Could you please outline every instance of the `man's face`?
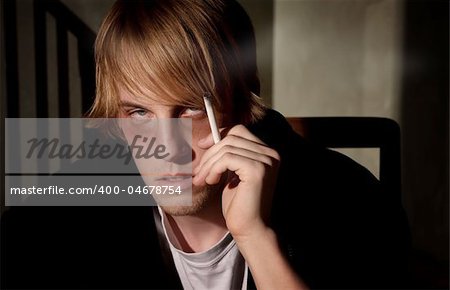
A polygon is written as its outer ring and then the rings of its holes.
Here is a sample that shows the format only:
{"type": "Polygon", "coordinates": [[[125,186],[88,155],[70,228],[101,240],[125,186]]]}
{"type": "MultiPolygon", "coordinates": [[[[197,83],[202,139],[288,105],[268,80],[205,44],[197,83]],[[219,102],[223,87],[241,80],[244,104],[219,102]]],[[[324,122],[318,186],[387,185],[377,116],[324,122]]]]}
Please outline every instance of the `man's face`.
{"type": "MultiPolygon", "coordinates": [[[[158,99],[152,95],[151,98],[138,98],[123,90],[120,90],[120,109],[119,118],[131,118],[138,121],[153,120],[158,120],[172,118],[190,118],[192,121],[192,144],[190,150],[192,161],[192,169],[196,167],[200,160],[206,150],[202,149],[197,145],[199,140],[207,136],[211,131],[206,113],[203,108],[189,108],[171,105],[164,105],[154,100],[158,99]]],[[[197,213],[202,209],[214,202],[220,202],[220,195],[215,193],[220,191],[221,184],[214,186],[209,186],[199,187],[192,185],[192,206],[162,206],[165,212],[171,215],[193,215],[197,213]]],[[[176,167],[176,161],[170,160],[165,161],[172,162],[176,167]]],[[[220,124],[220,118],[217,123],[220,124]]]]}

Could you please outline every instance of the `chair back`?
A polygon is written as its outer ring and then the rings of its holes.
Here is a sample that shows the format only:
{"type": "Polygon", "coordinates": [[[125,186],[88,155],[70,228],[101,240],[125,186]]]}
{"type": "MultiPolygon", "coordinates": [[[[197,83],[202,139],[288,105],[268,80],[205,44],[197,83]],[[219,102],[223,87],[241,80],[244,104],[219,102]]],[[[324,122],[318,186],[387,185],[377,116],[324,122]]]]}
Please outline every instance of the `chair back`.
{"type": "Polygon", "coordinates": [[[295,131],[311,142],[329,148],[380,148],[379,169],[380,181],[382,185],[393,192],[398,193],[399,202],[401,201],[400,132],[399,125],[392,119],[376,117],[291,117],[287,119],[295,131]]]}

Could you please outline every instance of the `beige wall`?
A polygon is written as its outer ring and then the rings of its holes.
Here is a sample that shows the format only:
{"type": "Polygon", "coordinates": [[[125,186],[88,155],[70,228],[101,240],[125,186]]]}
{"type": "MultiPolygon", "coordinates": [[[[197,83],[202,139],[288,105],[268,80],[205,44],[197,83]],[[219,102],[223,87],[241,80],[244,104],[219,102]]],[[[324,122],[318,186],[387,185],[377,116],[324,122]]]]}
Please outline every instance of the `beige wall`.
{"type": "MultiPolygon", "coordinates": [[[[274,0],[274,43],[273,66],[273,107],[287,116],[370,116],[388,117],[397,121],[402,129],[402,165],[403,201],[411,226],[414,248],[433,255],[437,260],[448,261],[448,151],[442,147],[449,133],[441,130],[445,126],[437,125],[449,120],[441,107],[448,104],[448,96],[439,95],[427,79],[431,73],[436,75],[430,55],[426,48],[434,46],[415,43],[404,43],[405,17],[405,1],[399,0],[274,0]],[[420,89],[422,93],[405,95],[405,87],[411,87],[411,83],[405,83],[406,75],[417,75],[420,85],[412,87],[420,89]],[[416,54],[405,55],[405,45],[409,45],[408,49],[416,54]]],[[[364,165],[376,175],[378,171],[378,152],[374,150],[346,150],[345,153],[364,165]]],[[[422,24],[419,13],[414,22],[423,40],[430,22],[426,17],[422,24]],[[421,31],[417,26],[423,25],[421,31]]]]}
{"type": "MultiPolygon", "coordinates": [[[[275,0],[274,41],[273,107],[287,116],[373,116],[388,117],[399,121],[398,103],[400,98],[401,68],[402,1],[394,0],[275,0]]],[[[378,150],[346,150],[341,151],[363,164],[377,177],[379,172],[378,150]]]]}
{"type": "Polygon", "coordinates": [[[397,0],[284,0],[275,0],[274,84],[273,100],[274,108],[289,116],[380,116],[398,119],[397,105],[399,97],[401,49],[402,2],[397,0]]]}

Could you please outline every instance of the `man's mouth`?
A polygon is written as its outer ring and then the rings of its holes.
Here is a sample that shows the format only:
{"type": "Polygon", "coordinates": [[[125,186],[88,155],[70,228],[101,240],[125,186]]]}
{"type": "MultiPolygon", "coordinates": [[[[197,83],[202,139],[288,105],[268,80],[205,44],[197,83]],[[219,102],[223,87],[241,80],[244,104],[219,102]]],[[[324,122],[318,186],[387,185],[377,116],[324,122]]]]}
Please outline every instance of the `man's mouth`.
{"type": "Polygon", "coordinates": [[[192,178],[192,175],[190,174],[184,174],[182,175],[168,175],[161,177],[160,177],[155,180],[162,181],[167,181],[171,182],[180,181],[190,178],[192,178]]]}
{"type": "Polygon", "coordinates": [[[160,177],[155,180],[159,181],[174,182],[177,182],[192,178],[192,174],[185,174],[181,173],[179,174],[171,175],[167,175],[160,177]]]}

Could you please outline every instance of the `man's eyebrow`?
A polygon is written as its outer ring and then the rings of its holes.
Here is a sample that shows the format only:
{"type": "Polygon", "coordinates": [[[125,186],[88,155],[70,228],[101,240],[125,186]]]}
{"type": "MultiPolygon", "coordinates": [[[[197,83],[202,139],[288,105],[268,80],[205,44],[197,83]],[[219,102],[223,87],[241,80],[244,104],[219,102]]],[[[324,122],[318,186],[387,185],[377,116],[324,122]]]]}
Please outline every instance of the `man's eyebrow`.
{"type": "Polygon", "coordinates": [[[121,101],[120,104],[120,106],[125,107],[130,107],[143,108],[142,104],[132,102],[128,101],[121,101]]]}

